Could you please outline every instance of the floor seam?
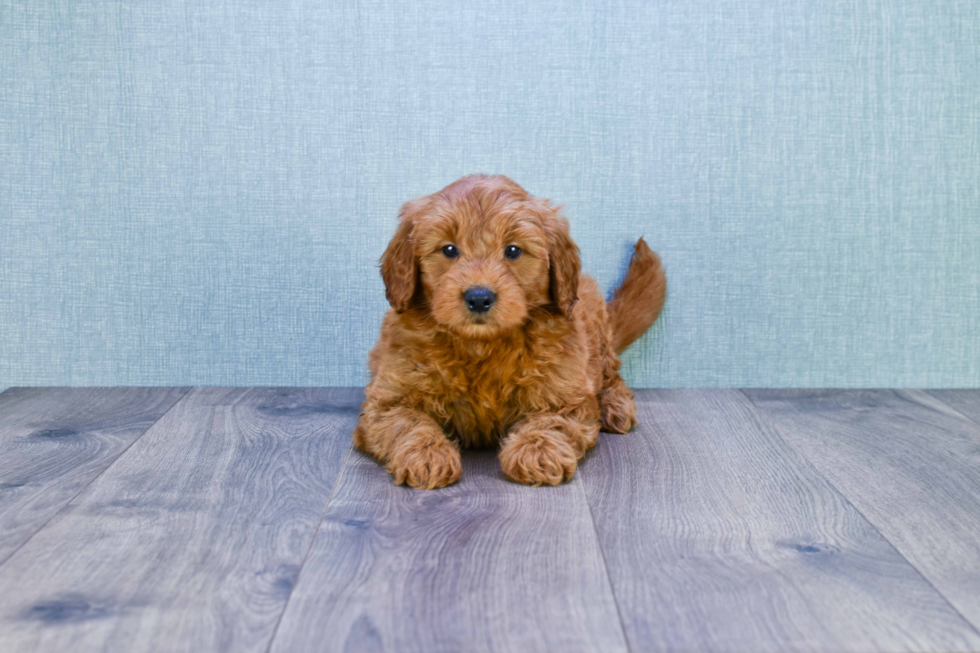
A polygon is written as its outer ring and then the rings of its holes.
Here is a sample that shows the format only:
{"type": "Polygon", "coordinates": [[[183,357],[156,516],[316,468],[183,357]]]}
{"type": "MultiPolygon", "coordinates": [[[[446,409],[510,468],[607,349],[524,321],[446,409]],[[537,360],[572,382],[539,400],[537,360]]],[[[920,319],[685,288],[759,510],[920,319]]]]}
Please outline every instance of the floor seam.
{"type": "Polygon", "coordinates": [[[341,482],[354,448],[352,443],[348,450],[341,468],[312,535],[311,540],[300,564],[296,579],[291,588],[270,637],[269,642],[265,650],[266,653],[270,652],[277,636],[279,628],[290,603],[293,594],[298,586],[304,569],[333,499],[341,482]]]}
{"type": "Polygon", "coordinates": [[[980,636],[980,628],[964,615],[951,601],[923,572],[918,566],[911,562],[892,540],[885,535],[843,491],[839,488],[801,451],[787,439],[782,429],[774,423],[766,411],[761,407],[742,389],[737,389],[752,405],[760,416],[771,426],[782,441],[802,458],[846,503],[854,509],[857,513],[895,552],[899,556],[935,591],[950,608],[976,635],[980,636]]]}
{"type": "Polygon", "coordinates": [[[51,524],[64,512],[71,506],[74,501],[113,466],[124,455],[165,417],[179,405],[196,388],[188,387],[173,404],[128,445],[113,458],[102,470],[86,483],[73,495],[68,499],[60,509],[39,527],[22,543],[13,550],[7,557],[0,561],[0,567],[7,563],[39,533],[51,524]]]}
{"type": "Polygon", "coordinates": [[[582,495],[588,510],[593,529],[596,539],[596,544],[599,551],[610,593],[613,600],[627,652],[631,652],[632,649],[619,604],[608,565],[591,504],[589,501],[582,473],[579,476],[582,495]]]}
{"type": "Polygon", "coordinates": [[[923,389],[918,391],[920,391],[941,404],[972,424],[980,427],[980,421],[962,412],[945,400],[937,396],[928,390],[923,389]]]}

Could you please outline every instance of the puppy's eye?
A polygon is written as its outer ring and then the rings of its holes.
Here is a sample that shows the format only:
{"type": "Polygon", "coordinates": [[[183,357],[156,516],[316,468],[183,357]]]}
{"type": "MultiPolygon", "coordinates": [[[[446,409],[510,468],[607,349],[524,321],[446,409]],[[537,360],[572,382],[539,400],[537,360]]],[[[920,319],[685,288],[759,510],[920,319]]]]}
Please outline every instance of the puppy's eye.
{"type": "Polygon", "coordinates": [[[451,244],[443,247],[442,250],[443,254],[448,258],[452,259],[459,256],[459,252],[456,246],[451,244]]]}
{"type": "Polygon", "coordinates": [[[507,258],[511,259],[515,259],[519,257],[522,252],[521,248],[514,245],[510,245],[505,248],[504,254],[507,258]]]}

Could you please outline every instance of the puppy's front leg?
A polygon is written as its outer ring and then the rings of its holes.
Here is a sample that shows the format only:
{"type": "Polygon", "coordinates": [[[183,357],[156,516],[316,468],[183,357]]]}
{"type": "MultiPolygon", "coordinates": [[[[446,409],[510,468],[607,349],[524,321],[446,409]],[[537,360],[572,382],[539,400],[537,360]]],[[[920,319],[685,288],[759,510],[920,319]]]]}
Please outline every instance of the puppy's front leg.
{"type": "Polygon", "coordinates": [[[573,477],[577,467],[577,461],[595,444],[599,429],[597,420],[579,420],[574,417],[548,413],[530,415],[512,427],[502,445],[499,455],[503,471],[507,477],[517,482],[532,485],[557,485],[573,477]]]}
{"type": "Polygon", "coordinates": [[[396,483],[422,489],[434,489],[446,486],[458,480],[461,474],[461,462],[459,448],[448,439],[440,427],[431,417],[420,411],[405,407],[391,407],[365,406],[354,433],[355,446],[373,455],[384,464],[396,483]]]}

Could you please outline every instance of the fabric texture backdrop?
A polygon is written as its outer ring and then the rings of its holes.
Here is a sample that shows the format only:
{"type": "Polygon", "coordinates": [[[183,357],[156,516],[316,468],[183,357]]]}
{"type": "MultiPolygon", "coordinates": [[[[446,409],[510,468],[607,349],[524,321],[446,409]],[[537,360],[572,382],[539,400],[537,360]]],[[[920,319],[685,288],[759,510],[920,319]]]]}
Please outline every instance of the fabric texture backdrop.
{"type": "Polygon", "coordinates": [[[624,271],[632,242],[642,234],[661,254],[669,275],[669,299],[661,322],[625,354],[625,376],[636,386],[979,386],[980,366],[980,4],[976,0],[851,2],[820,0],[538,2],[345,2],[0,0],[0,384],[198,384],[357,385],[366,382],[366,360],[386,305],[377,265],[402,203],[472,172],[505,173],[532,192],[564,204],[587,269],[610,291],[624,271]]]}

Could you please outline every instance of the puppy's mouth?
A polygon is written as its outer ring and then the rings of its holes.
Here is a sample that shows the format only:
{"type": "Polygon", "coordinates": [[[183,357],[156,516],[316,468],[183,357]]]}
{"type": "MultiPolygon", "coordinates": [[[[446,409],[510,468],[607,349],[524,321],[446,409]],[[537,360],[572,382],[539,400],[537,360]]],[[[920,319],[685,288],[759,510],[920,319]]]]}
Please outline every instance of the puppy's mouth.
{"type": "Polygon", "coordinates": [[[498,322],[489,315],[472,315],[466,317],[465,321],[454,330],[459,337],[466,338],[475,338],[481,340],[494,337],[500,333],[500,326],[498,322]]]}

